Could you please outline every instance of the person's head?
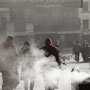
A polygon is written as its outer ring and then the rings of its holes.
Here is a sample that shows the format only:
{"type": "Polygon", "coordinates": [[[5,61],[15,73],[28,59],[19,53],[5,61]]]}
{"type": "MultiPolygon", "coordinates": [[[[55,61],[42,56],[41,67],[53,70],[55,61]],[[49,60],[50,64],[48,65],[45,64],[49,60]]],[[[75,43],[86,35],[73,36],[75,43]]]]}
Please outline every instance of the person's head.
{"type": "Polygon", "coordinates": [[[83,46],[85,46],[85,43],[82,43],[83,46]]]}
{"type": "Polygon", "coordinates": [[[89,43],[86,43],[86,47],[90,46],[89,45],[89,43]]]}
{"type": "Polygon", "coordinates": [[[80,42],[76,41],[76,45],[77,44],[80,42]]]}
{"type": "Polygon", "coordinates": [[[49,38],[48,37],[45,41],[45,45],[51,45],[52,43],[51,39],[49,38]]]}
{"type": "Polygon", "coordinates": [[[30,47],[30,42],[29,41],[25,41],[24,44],[25,47],[30,47]]]}
{"type": "Polygon", "coordinates": [[[58,40],[54,43],[58,45],[59,45],[59,41],[58,40]]]}
{"type": "Polygon", "coordinates": [[[14,37],[13,36],[9,36],[6,38],[6,42],[10,44],[12,44],[14,40],[14,37]]]}
{"type": "Polygon", "coordinates": [[[75,44],[78,45],[79,43],[79,41],[76,41],[75,44]]]}

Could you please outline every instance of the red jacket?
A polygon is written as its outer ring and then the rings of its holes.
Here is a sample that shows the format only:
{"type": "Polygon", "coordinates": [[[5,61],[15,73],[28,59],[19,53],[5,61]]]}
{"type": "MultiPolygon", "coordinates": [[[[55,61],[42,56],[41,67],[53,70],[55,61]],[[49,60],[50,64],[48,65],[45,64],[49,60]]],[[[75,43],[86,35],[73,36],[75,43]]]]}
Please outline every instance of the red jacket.
{"type": "Polygon", "coordinates": [[[55,57],[56,61],[58,64],[59,66],[61,63],[59,58],[59,54],[57,49],[51,44],[51,40],[50,39],[46,39],[45,42],[45,46],[42,47],[41,49],[42,49],[46,52],[46,56],[49,57],[51,55],[53,55],[55,57]]]}

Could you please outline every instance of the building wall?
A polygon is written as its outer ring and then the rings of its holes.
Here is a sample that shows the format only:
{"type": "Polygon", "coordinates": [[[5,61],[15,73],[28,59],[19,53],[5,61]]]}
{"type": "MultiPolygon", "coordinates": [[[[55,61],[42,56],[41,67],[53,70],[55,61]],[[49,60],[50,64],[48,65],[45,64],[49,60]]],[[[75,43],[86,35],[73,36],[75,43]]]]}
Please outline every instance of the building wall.
{"type": "MultiPolygon", "coordinates": [[[[73,33],[76,34],[80,33],[80,26],[81,26],[80,22],[80,18],[78,16],[78,8],[79,8],[81,4],[81,0],[22,0],[24,1],[20,0],[4,0],[0,2],[5,2],[5,4],[0,4],[0,6],[4,5],[5,7],[9,7],[10,9],[10,21],[7,25],[8,33],[9,35],[11,31],[11,34],[17,37],[22,36],[28,36],[28,35],[32,36],[33,32],[36,36],[35,37],[37,41],[41,38],[43,37],[44,38],[41,43],[43,43],[44,39],[49,36],[45,33],[50,33],[50,36],[53,40],[53,42],[57,39],[62,37],[64,36],[59,36],[63,33],[64,33],[66,38],[67,36],[69,40],[69,35],[71,35],[70,38],[72,38],[72,36],[73,33]],[[29,32],[27,32],[27,30],[32,30],[29,32]],[[32,25],[31,26],[30,28],[28,24],[32,25]],[[57,38],[57,34],[55,33],[58,33],[58,38],[57,38]],[[66,35],[68,33],[70,34],[66,35]]],[[[71,45],[66,44],[70,41],[65,39],[64,46],[64,47],[71,46],[71,45]]]]}
{"type": "MultiPolygon", "coordinates": [[[[80,29],[80,20],[78,16],[78,8],[80,7],[81,1],[82,0],[26,0],[28,1],[24,0],[23,0],[21,4],[19,2],[19,4],[17,3],[17,7],[13,7],[16,5],[15,4],[14,2],[14,6],[12,6],[11,13],[11,21],[17,24],[18,22],[18,26],[17,25],[14,27],[18,27],[17,32],[18,31],[21,29],[22,31],[26,29],[26,24],[29,23],[33,24],[34,28],[34,32],[36,33],[43,32],[60,32],[73,31],[77,31],[77,33],[80,29]],[[26,5],[29,7],[24,7],[25,1],[27,2],[31,2],[30,3],[26,5]],[[20,23],[22,28],[19,28],[20,24],[19,26],[20,23]],[[18,5],[20,4],[19,8],[18,6],[18,5]]],[[[10,1],[11,0],[7,1],[10,2],[10,1]]],[[[18,1],[21,2],[21,0],[18,1]]]]}
{"type": "Polygon", "coordinates": [[[81,22],[81,29],[82,39],[83,43],[85,39],[86,40],[89,42],[90,42],[89,37],[90,39],[90,0],[81,0],[83,1],[82,4],[82,8],[79,8],[79,15],[81,22]]]}
{"type": "Polygon", "coordinates": [[[86,30],[84,29],[89,30],[90,30],[90,0],[83,0],[83,7],[79,9],[80,11],[79,16],[81,20],[81,26],[82,26],[81,30],[86,30]]]}

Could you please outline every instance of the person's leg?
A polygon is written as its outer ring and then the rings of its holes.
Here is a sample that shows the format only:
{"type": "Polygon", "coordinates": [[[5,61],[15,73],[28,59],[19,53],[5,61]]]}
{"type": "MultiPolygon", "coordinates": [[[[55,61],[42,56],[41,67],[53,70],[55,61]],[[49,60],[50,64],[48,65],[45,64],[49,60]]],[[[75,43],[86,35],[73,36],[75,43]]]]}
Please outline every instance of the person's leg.
{"type": "Polygon", "coordinates": [[[79,58],[80,54],[78,51],[77,55],[77,59],[79,63],[79,58]]]}
{"type": "Polygon", "coordinates": [[[90,57],[88,57],[89,68],[90,70],[90,57]]]}
{"type": "Polygon", "coordinates": [[[11,84],[13,87],[13,89],[17,89],[16,88],[19,83],[19,76],[17,70],[10,72],[10,77],[9,75],[11,84]]]}
{"type": "Polygon", "coordinates": [[[85,62],[89,61],[88,60],[88,55],[86,55],[85,62]]]}
{"type": "Polygon", "coordinates": [[[83,56],[83,59],[84,63],[85,61],[85,57],[86,59],[85,54],[83,54],[82,58],[83,56]]]}
{"type": "Polygon", "coordinates": [[[24,80],[24,90],[29,90],[28,87],[29,89],[28,83],[28,79],[24,80]]]}
{"type": "Polygon", "coordinates": [[[30,90],[33,90],[34,85],[34,81],[31,81],[30,84],[30,90]]]}
{"type": "Polygon", "coordinates": [[[2,74],[3,81],[2,90],[13,90],[12,81],[11,83],[10,77],[8,72],[3,71],[2,74]]]}
{"type": "Polygon", "coordinates": [[[77,61],[77,55],[75,51],[75,61],[77,61]]]}
{"type": "Polygon", "coordinates": [[[75,55],[75,59],[78,63],[79,60],[78,59],[78,53],[76,51],[75,55]]]}
{"type": "Polygon", "coordinates": [[[3,81],[2,90],[11,90],[15,89],[19,82],[18,78],[18,74],[16,73],[10,73],[6,71],[2,71],[2,75],[3,81]]]}
{"type": "Polygon", "coordinates": [[[29,82],[28,82],[28,79],[27,80],[24,80],[24,88],[25,90],[33,90],[33,87],[34,87],[34,81],[31,81],[30,84],[28,84],[29,82]],[[29,85],[31,85],[29,86],[29,85]],[[30,88],[29,88],[30,87],[30,88]]]}

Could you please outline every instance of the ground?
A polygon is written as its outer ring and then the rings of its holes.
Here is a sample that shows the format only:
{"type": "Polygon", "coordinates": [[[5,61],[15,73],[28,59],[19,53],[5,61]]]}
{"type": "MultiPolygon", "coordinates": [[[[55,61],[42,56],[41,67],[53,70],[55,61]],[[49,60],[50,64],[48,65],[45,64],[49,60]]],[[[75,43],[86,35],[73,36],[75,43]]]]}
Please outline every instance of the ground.
{"type": "MultiPolygon", "coordinates": [[[[62,65],[63,69],[67,69],[68,67],[73,68],[73,67],[77,67],[81,70],[80,71],[88,73],[90,73],[90,69],[89,62],[83,62],[82,56],[80,54],[80,61],[78,62],[77,63],[74,59],[74,54],[73,56],[70,60],[66,60],[66,65],[62,65]]],[[[67,55],[68,55],[68,54],[67,53],[67,55]]]]}

